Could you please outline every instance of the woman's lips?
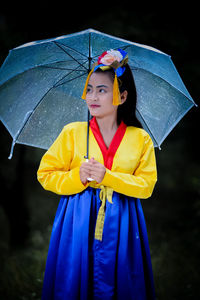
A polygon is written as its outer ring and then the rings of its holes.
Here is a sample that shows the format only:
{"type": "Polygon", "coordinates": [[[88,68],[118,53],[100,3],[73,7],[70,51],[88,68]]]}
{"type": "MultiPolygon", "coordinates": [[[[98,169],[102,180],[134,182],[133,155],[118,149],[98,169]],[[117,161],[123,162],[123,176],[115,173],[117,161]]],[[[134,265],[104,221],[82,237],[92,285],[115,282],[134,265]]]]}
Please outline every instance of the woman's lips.
{"type": "Polygon", "coordinates": [[[91,108],[96,108],[100,107],[100,105],[94,104],[90,105],[91,108]]]}

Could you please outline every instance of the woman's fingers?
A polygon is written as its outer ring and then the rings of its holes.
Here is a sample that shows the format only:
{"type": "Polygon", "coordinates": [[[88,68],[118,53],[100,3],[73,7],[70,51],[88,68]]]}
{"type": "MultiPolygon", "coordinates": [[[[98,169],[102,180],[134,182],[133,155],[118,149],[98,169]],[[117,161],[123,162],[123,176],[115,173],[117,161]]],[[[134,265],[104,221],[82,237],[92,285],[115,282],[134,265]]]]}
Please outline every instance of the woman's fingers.
{"type": "Polygon", "coordinates": [[[87,182],[87,178],[91,176],[90,175],[91,167],[85,162],[81,164],[79,172],[81,182],[85,185],[87,182]]]}
{"type": "Polygon", "coordinates": [[[106,170],[106,168],[100,163],[93,158],[90,160],[89,160],[88,164],[90,167],[90,177],[91,177],[98,183],[99,183],[103,180],[106,170]]]}
{"type": "Polygon", "coordinates": [[[106,170],[106,168],[100,163],[93,158],[86,162],[82,163],[81,167],[80,168],[80,177],[82,182],[84,182],[84,185],[87,181],[87,178],[91,178],[97,182],[98,183],[99,183],[103,180],[106,170]]]}

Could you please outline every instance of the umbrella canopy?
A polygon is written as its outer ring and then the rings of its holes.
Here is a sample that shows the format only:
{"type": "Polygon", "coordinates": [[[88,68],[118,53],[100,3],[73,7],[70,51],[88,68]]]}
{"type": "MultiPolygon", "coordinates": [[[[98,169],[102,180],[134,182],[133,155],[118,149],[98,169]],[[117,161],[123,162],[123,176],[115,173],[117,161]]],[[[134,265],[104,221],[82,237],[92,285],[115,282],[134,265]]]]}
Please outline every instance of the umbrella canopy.
{"type": "Polygon", "coordinates": [[[78,121],[83,121],[87,119],[87,107],[85,101],[81,100],[81,96],[88,73],[99,55],[105,50],[121,48],[127,51],[129,59],[129,65],[134,75],[137,93],[137,103],[136,114],[144,129],[150,134],[155,146],[159,147],[170,132],[179,121],[195,104],[182,81],[172,61],[170,56],[154,48],[125,40],[96,31],[91,29],[55,38],[27,43],[10,51],[0,70],[0,117],[13,139],[11,154],[15,143],[19,143],[46,149],[50,146],[64,126],[69,122],[78,121]]]}

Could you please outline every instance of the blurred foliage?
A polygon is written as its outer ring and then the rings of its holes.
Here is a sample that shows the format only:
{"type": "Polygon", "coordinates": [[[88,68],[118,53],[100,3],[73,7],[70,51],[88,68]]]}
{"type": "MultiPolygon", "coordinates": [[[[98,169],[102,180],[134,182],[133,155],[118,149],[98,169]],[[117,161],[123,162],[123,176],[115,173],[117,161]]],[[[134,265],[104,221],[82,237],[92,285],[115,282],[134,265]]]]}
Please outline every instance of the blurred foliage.
{"type": "MultiPolygon", "coordinates": [[[[173,300],[198,299],[200,295],[199,287],[200,215],[200,158],[198,149],[199,123],[199,109],[193,108],[187,115],[176,127],[163,144],[161,151],[156,150],[158,167],[158,182],[153,195],[151,199],[142,201],[147,223],[157,295],[158,300],[173,300]]],[[[139,9],[134,5],[129,8],[123,0],[123,6],[114,5],[102,12],[99,8],[80,3],[78,12],[73,6],[65,9],[48,6],[41,2],[39,6],[30,3],[29,11],[18,3],[12,9],[2,6],[0,14],[0,63],[2,63],[10,49],[26,42],[47,38],[91,28],[137,42],[150,45],[170,54],[186,86],[194,99],[198,103],[199,93],[200,63],[199,52],[196,42],[198,30],[198,9],[187,7],[177,11],[169,7],[158,10],[151,9],[146,11],[139,9]]],[[[29,147],[17,145],[14,151],[14,156],[11,161],[7,160],[11,144],[11,138],[2,124],[0,124],[1,139],[0,156],[1,161],[0,178],[2,193],[0,211],[0,266],[1,270],[0,279],[0,299],[12,299],[19,300],[40,299],[41,295],[42,283],[51,228],[58,203],[59,197],[50,193],[43,191],[36,179],[36,173],[43,151],[29,147]]]]}

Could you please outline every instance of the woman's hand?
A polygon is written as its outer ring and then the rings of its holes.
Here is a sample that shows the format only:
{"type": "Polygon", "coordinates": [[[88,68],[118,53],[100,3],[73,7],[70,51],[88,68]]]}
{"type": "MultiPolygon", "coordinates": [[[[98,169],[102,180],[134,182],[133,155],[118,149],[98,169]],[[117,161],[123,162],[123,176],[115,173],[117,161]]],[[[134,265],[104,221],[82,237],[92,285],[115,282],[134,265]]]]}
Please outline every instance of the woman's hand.
{"type": "Polygon", "coordinates": [[[93,158],[91,158],[88,162],[88,163],[90,166],[90,177],[98,183],[99,183],[103,180],[106,170],[105,166],[100,163],[93,158]]]}
{"type": "Polygon", "coordinates": [[[87,185],[85,184],[89,181],[86,179],[90,177],[90,169],[91,169],[89,165],[88,166],[88,162],[85,162],[81,164],[79,172],[81,183],[82,181],[83,185],[87,185]]]}
{"type": "Polygon", "coordinates": [[[93,158],[91,158],[88,162],[84,162],[80,167],[80,178],[83,184],[85,185],[87,182],[87,178],[89,178],[89,177],[96,181],[98,183],[99,183],[103,180],[106,170],[105,166],[100,163],[93,158]]]}

